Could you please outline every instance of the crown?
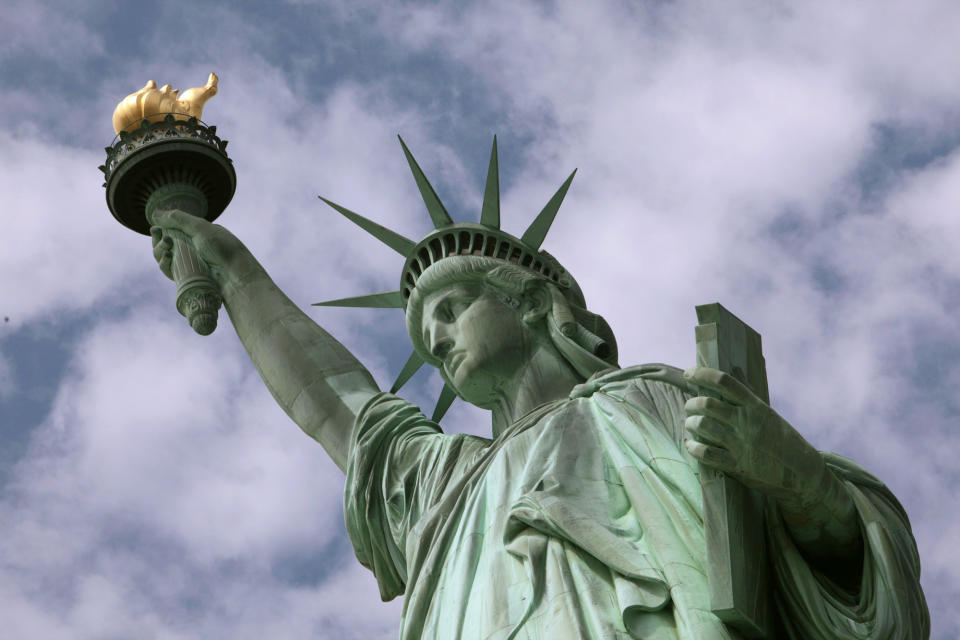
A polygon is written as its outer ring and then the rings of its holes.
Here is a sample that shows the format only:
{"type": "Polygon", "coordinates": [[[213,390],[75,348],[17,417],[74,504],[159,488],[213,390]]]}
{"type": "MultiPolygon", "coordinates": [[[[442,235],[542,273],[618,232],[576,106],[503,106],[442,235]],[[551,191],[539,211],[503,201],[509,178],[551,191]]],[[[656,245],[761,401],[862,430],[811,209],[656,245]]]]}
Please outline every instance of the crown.
{"type": "MultiPolygon", "coordinates": [[[[405,258],[399,289],[385,292],[314,303],[314,306],[327,306],[405,309],[420,276],[431,266],[447,258],[458,256],[481,256],[498,260],[530,270],[572,293],[581,300],[583,296],[577,284],[557,260],[540,248],[576,173],[575,169],[548,202],[520,238],[500,230],[500,204],[497,142],[494,136],[479,223],[454,223],[450,216],[402,138],[397,136],[435,229],[417,243],[365,217],[320,196],[324,202],[405,258]]],[[[425,360],[414,350],[389,391],[394,394],[425,364],[425,360]]],[[[431,419],[439,422],[455,398],[457,394],[447,382],[443,388],[431,419]]]]}

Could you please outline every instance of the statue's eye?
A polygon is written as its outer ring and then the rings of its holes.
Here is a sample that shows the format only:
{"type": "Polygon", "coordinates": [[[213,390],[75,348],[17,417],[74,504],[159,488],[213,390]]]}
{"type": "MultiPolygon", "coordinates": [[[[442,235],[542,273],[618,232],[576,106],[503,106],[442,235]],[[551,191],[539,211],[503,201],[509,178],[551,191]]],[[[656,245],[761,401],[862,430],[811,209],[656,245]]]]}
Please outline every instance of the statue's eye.
{"type": "Polygon", "coordinates": [[[446,307],[447,321],[453,321],[469,307],[471,303],[471,300],[463,298],[456,298],[448,301],[445,307],[446,307]]]}
{"type": "Polygon", "coordinates": [[[452,307],[449,300],[445,300],[436,307],[435,313],[438,320],[449,323],[455,320],[452,307]]]}

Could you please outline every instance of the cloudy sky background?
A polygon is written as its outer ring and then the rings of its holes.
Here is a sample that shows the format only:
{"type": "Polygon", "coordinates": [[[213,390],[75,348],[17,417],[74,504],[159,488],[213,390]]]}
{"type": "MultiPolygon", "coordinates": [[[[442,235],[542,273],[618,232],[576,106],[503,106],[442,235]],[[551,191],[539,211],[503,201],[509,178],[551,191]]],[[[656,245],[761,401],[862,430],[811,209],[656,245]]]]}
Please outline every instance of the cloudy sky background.
{"type": "MultiPolygon", "coordinates": [[[[380,603],[373,577],[355,561],[341,518],[342,476],[325,454],[275,407],[223,314],[216,334],[199,338],[175,311],[173,285],[156,270],[148,239],[119,226],[107,211],[100,172],[114,104],[150,79],[186,90],[216,70],[222,84],[203,114],[229,141],[239,180],[235,199],[220,221],[240,236],[297,304],[396,288],[401,259],[317,200],[319,193],[417,239],[429,230],[427,217],[395,137],[402,134],[456,220],[477,220],[492,135],[499,139],[504,229],[519,235],[573,168],[580,169],[544,247],[564,263],[619,336],[622,363],[693,364],[695,305],[719,300],[763,334],[773,404],[817,447],[849,455],[879,475],[905,503],[918,540],[935,639],[960,636],[960,461],[960,250],[960,81],[956,61],[960,6],[951,0],[902,2],[490,2],[470,8],[454,3],[293,2],[241,3],[7,2],[0,25],[0,619],[10,638],[393,638],[401,602],[380,603]]],[[[387,388],[409,352],[400,312],[313,308],[308,313],[354,351],[387,388]]],[[[458,402],[443,423],[447,430],[485,433],[488,417],[458,402]]],[[[429,412],[441,384],[424,371],[403,392],[429,412]]]]}

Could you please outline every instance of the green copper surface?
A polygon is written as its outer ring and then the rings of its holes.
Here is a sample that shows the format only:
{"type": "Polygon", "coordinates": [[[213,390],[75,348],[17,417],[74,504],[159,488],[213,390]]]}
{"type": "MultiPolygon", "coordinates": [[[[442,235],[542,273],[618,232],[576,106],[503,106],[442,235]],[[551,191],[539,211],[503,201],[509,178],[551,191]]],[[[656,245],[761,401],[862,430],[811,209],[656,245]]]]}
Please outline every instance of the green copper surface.
{"type": "Polygon", "coordinates": [[[390,393],[396,393],[425,363],[422,357],[414,351],[410,356],[390,389],[390,393]]]}
{"type": "Polygon", "coordinates": [[[412,251],[416,243],[387,228],[382,226],[319,195],[320,199],[379,240],[402,255],[406,256],[412,251]]]}
{"type": "MultiPolygon", "coordinates": [[[[700,478],[703,493],[705,540],[710,561],[707,566],[711,610],[720,618],[749,638],[769,638],[773,603],[769,599],[769,567],[766,561],[766,533],[763,526],[763,497],[721,471],[707,467],[701,469],[700,478]]],[[[765,402],[769,402],[765,366],[759,334],[718,303],[696,306],[698,322],[695,332],[697,365],[722,370],[748,386],[753,393],[765,402]]],[[[703,395],[723,397],[704,389],[703,395]]]]}
{"type": "Polygon", "coordinates": [[[560,206],[573,179],[576,173],[576,168],[557,191],[544,207],[529,227],[524,233],[521,239],[525,244],[536,250],[541,246],[556,216],[560,206]]]}
{"type": "Polygon", "coordinates": [[[443,387],[439,396],[431,418],[435,422],[440,422],[456,398],[456,391],[447,382],[443,387]]]}
{"type": "Polygon", "coordinates": [[[435,228],[441,228],[453,224],[453,222],[432,186],[402,139],[398,136],[404,153],[414,177],[419,190],[435,228]]]}
{"type": "MultiPolygon", "coordinates": [[[[587,309],[573,279],[538,249],[574,176],[567,179],[520,241],[485,224],[453,223],[437,214],[443,207],[403,146],[437,229],[411,248],[359,216],[353,221],[398,245],[406,258],[400,299],[415,351],[391,388],[396,391],[425,361],[441,370],[445,383],[432,417],[391,392],[383,393],[362,363],[284,295],[242,243],[225,228],[175,209],[155,211],[154,255],[168,276],[177,238],[192,245],[211,270],[238,335],[274,397],[297,425],[322,445],[346,475],[344,506],[347,530],[359,561],[375,574],[383,599],[404,595],[400,640],[532,639],[739,640],[748,636],[793,640],[923,640],[929,636],[929,617],[919,581],[919,558],[906,513],[883,483],[848,459],[819,451],[770,405],[758,335],[716,304],[700,308],[695,350],[700,364],[685,371],[660,364],[619,367],[614,336],[602,317],[587,309]],[[743,589],[743,567],[765,571],[770,587],[751,594],[773,608],[770,619],[753,628],[729,617],[715,602],[715,593],[743,589]],[[443,433],[438,423],[457,396],[491,413],[491,437],[443,433]],[[704,490],[703,480],[713,476],[753,497],[752,512],[704,490]],[[750,531],[761,534],[765,547],[747,542],[750,531]],[[440,250],[422,259],[435,240],[440,250]]],[[[394,307],[397,292],[345,300],[394,307]]]]}
{"type": "Polygon", "coordinates": [[[497,150],[497,139],[494,135],[487,176],[485,184],[484,195],[481,211],[480,223],[491,228],[500,229],[500,205],[499,176],[497,150]]]}
{"type": "Polygon", "coordinates": [[[399,290],[393,291],[357,296],[322,302],[313,303],[312,306],[327,306],[350,307],[377,308],[402,308],[402,301],[399,290]]]}

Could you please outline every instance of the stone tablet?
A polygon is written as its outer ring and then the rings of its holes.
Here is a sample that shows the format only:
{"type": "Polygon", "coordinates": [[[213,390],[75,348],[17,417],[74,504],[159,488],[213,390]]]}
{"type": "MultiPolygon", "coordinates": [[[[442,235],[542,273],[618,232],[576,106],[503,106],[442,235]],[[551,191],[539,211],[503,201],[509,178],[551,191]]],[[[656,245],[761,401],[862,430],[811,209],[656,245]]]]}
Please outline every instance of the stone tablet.
{"type": "MultiPolygon", "coordinates": [[[[763,503],[762,497],[722,472],[703,466],[700,470],[703,498],[711,608],[714,614],[750,638],[769,638],[770,600],[768,596],[769,571],[766,555],[763,503]]],[[[695,330],[697,365],[715,368],[732,374],[765,401],[769,401],[765,368],[760,335],[718,303],[696,306],[699,324],[695,330]]]]}

